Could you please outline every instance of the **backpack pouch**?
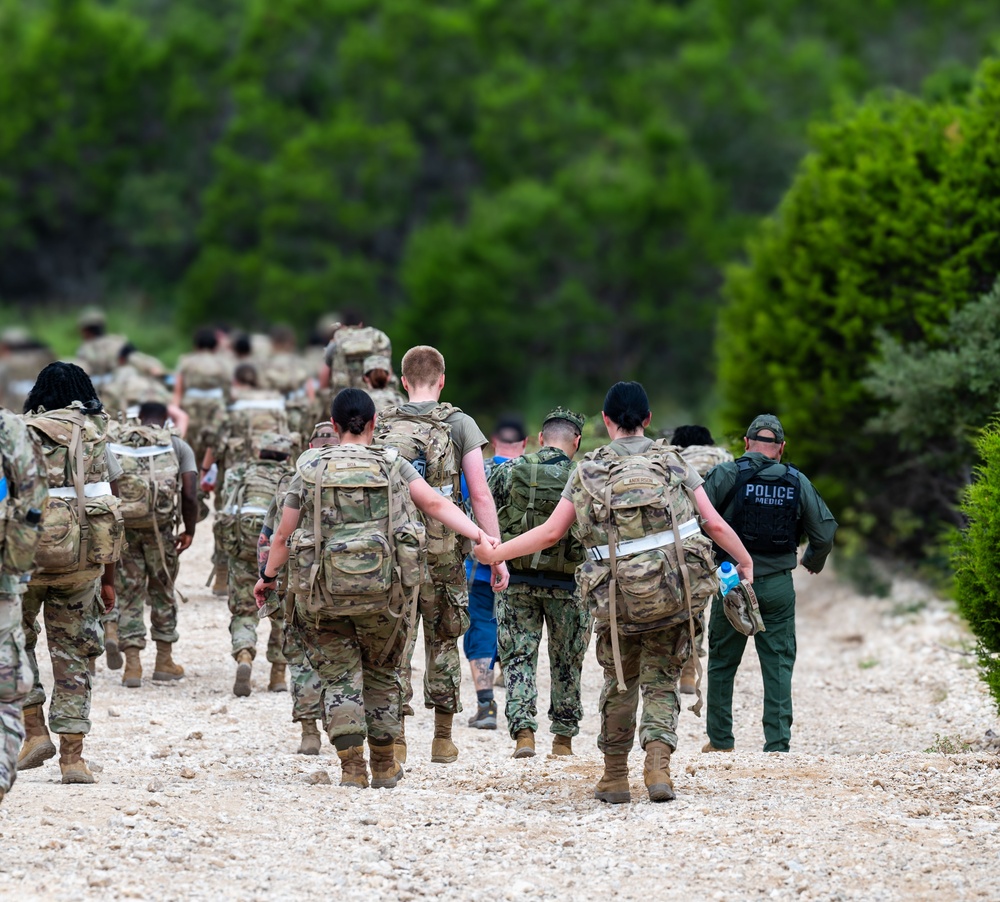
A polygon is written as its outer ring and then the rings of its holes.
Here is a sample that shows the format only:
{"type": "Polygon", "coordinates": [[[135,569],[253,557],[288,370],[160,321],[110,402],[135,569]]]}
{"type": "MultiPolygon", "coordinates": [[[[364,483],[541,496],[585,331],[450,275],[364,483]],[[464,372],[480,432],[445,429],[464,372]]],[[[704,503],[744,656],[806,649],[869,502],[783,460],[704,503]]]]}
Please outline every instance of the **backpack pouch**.
{"type": "Polygon", "coordinates": [[[388,597],[392,584],[392,556],[388,543],[383,536],[376,534],[346,540],[332,538],[325,542],[323,552],[323,580],[327,592],[333,597],[388,597]]]}
{"type": "Polygon", "coordinates": [[[289,539],[288,578],[288,586],[289,590],[298,594],[307,595],[313,587],[312,574],[313,567],[316,563],[316,549],[313,531],[298,528],[292,532],[289,539]]]}
{"type": "Polygon", "coordinates": [[[401,585],[405,588],[412,588],[425,582],[426,566],[426,536],[423,524],[417,521],[409,521],[395,528],[393,535],[395,550],[401,585]]]}
{"type": "Polygon", "coordinates": [[[88,560],[92,565],[115,563],[120,559],[124,537],[124,525],[117,498],[114,494],[87,499],[85,506],[87,520],[89,527],[88,560]]]}
{"type": "Polygon", "coordinates": [[[239,519],[235,529],[237,549],[234,555],[239,559],[251,563],[258,562],[257,544],[265,521],[265,515],[257,513],[244,513],[239,515],[239,519]]]}
{"type": "Polygon", "coordinates": [[[46,500],[42,521],[42,529],[35,562],[39,570],[61,572],[76,570],[79,562],[80,548],[80,530],[76,510],[76,500],[50,496],[46,500]]]}

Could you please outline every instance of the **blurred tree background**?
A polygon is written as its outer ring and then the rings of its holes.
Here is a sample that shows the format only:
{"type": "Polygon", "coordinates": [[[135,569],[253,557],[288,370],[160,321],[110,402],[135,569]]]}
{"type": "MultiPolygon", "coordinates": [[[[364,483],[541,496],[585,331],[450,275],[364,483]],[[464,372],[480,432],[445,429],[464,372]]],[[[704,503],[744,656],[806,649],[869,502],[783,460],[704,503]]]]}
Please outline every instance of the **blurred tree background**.
{"type": "Polygon", "coordinates": [[[1000,73],[989,57],[1000,31],[1000,6],[987,0],[604,0],[0,0],[0,320],[26,319],[70,345],[72,328],[50,312],[99,301],[111,310],[112,323],[171,362],[192,326],[223,319],[249,328],[287,321],[305,338],[320,314],[352,306],[389,333],[399,351],[416,342],[435,343],[449,358],[449,398],[483,416],[516,406],[536,414],[554,399],[595,408],[609,382],[640,378],[654,397],[657,426],[697,416],[735,437],[762,408],[785,418],[791,453],[860,532],[900,551],[919,552],[954,513],[955,494],[976,459],[972,440],[996,405],[988,378],[928,436],[910,386],[924,376],[893,377],[910,358],[929,381],[942,353],[959,355],[951,374],[987,366],[990,347],[962,349],[993,310],[1000,246],[1000,73]],[[952,319],[967,304],[980,304],[967,319],[952,319]]]}

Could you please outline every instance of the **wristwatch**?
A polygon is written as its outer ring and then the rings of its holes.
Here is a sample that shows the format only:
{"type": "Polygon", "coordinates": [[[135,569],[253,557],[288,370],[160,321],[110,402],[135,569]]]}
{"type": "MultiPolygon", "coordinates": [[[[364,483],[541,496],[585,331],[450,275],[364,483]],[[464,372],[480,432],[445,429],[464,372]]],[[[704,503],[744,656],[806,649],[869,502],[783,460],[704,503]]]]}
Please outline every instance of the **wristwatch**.
{"type": "Polygon", "coordinates": [[[266,573],[266,564],[260,567],[259,573],[261,580],[266,583],[274,582],[278,579],[278,575],[268,576],[266,573]]]}

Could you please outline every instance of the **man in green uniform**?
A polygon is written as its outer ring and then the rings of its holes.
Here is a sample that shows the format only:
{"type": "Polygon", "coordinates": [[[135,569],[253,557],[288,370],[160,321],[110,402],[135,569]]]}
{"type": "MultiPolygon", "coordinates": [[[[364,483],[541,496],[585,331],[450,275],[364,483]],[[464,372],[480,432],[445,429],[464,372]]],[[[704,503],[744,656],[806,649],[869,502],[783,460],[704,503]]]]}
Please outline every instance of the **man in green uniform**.
{"type": "MultiPolygon", "coordinates": [[[[574,579],[575,568],[585,557],[584,548],[569,534],[553,548],[511,562],[509,587],[496,595],[497,645],[506,685],[506,715],[510,737],[516,741],[515,759],[535,756],[537,686],[536,670],[543,625],[547,628],[551,678],[550,721],[553,735],[552,754],[572,755],[572,737],[578,734],[583,711],[581,701],[581,672],[593,622],[588,606],[581,601],[574,579]]],[[[556,506],[573,468],[572,459],[579,447],[585,416],[560,406],[546,415],[539,438],[540,450],[499,464],[490,474],[489,483],[496,504],[502,539],[514,538],[543,521],[556,506]]]]}
{"type": "MultiPolygon", "coordinates": [[[[833,544],[837,522],[808,478],[794,467],[780,463],[785,447],[784,430],[776,415],[763,414],[755,418],[745,434],[745,454],[736,461],[719,464],[709,474],[704,487],[709,498],[743,542],[753,559],[755,592],[766,630],[753,636],[763,676],[765,752],[788,752],[792,718],[791,678],[796,654],[795,623],[795,594],[791,572],[797,564],[797,549],[803,535],[809,542],[800,563],[811,573],[821,572],[833,544]]],[[[732,707],[733,685],[748,637],[731,627],[717,598],[710,616],[708,684],[706,727],[709,741],[702,751],[731,751],[734,746],[732,707]]]]}

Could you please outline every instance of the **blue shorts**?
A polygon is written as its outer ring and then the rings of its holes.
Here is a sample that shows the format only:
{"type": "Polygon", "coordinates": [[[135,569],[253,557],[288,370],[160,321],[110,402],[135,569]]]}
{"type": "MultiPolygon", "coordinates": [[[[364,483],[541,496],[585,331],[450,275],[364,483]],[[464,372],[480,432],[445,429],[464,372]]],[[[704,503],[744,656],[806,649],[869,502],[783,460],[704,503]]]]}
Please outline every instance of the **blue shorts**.
{"type": "Polygon", "coordinates": [[[468,660],[490,659],[491,663],[495,660],[497,649],[497,623],[494,613],[494,596],[489,582],[476,580],[469,584],[469,611],[470,625],[463,638],[463,646],[465,655],[468,660]]]}

